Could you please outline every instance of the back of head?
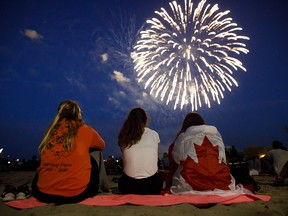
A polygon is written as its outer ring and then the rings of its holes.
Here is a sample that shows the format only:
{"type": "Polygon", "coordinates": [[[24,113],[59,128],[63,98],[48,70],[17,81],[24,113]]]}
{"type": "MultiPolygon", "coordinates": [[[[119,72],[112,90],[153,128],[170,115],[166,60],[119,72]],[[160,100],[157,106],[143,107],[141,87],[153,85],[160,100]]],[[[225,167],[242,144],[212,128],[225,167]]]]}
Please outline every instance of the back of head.
{"type": "Polygon", "coordinates": [[[58,107],[58,111],[59,119],[63,119],[64,118],[68,120],[76,120],[80,118],[81,116],[81,110],[76,101],[70,100],[66,100],[61,102],[58,107]]]}
{"type": "Polygon", "coordinates": [[[276,140],[272,142],[273,149],[278,149],[287,150],[280,141],[276,140]]]}
{"type": "Polygon", "coordinates": [[[73,148],[74,139],[76,136],[79,127],[85,123],[83,122],[81,114],[81,110],[76,101],[71,100],[67,100],[61,102],[58,107],[58,112],[52,123],[51,123],[46,132],[43,139],[38,148],[39,153],[42,154],[46,149],[46,147],[49,141],[53,135],[55,130],[56,130],[60,122],[62,122],[62,119],[65,119],[65,121],[69,126],[68,125],[68,130],[66,138],[65,148],[69,151],[73,148]]]}
{"type": "Polygon", "coordinates": [[[181,132],[185,132],[187,129],[188,128],[192,126],[202,125],[206,124],[205,123],[203,119],[202,116],[195,112],[190,112],[192,113],[188,113],[185,118],[182,125],[181,132]]]}
{"type": "Polygon", "coordinates": [[[147,121],[147,115],[145,111],[141,108],[135,108],[131,110],[128,116],[127,121],[128,123],[129,121],[129,124],[133,125],[137,124],[135,125],[141,125],[143,127],[146,125],[147,121]]]}
{"type": "Polygon", "coordinates": [[[137,143],[141,138],[148,119],[147,116],[146,112],[141,108],[135,108],[130,111],[130,112],[122,127],[118,136],[118,143],[121,148],[122,149],[128,147],[128,148],[133,145],[137,143]]]}

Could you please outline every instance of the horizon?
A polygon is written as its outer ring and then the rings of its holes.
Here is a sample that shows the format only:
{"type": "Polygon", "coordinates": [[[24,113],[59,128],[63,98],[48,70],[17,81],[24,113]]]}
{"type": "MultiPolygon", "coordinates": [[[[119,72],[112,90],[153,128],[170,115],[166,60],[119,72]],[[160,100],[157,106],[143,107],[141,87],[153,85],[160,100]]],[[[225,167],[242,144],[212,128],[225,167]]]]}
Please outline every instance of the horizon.
{"type": "MultiPolygon", "coordinates": [[[[27,158],[37,153],[38,146],[46,129],[56,114],[58,104],[63,100],[72,99],[77,101],[83,111],[83,120],[97,130],[107,144],[103,154],[120,154],[117,142],[117,136],[123,122],[130,110],[135,107],[143,107],[151,118],[150,128],[158,132],[160,137],[160,153],[165,152],[179,130],[186,114],[192,111],[193,106],[187,98],[183,101],[184,107],[180,108],[181,103],[174,109],[175,97],[166,106],[166,98],[162,100],[150,94],[150,85],[145,90],[145,83],[138,83],[139,77],[131,58],[137,34],[147,20],[156,16],[155,11],[159,11],[161,7],[168,9],[170,1],[166,0],[114,0],[60,1],[35,0],[9,1],[0,1],[0,27],[2,31],[0,38],[0,104],[0,148],[11,155],[27,158]],[[135,21],[131,18],[135,16],[135,21]]],[[[285,130],[288,126],[288,89],[287,80],[288,76],[286,62],[288,27],[284,0],[273,2],[266,0],[259,2],[247,0],[238,1],[222,0],[207,0],[206,4],[218,4],[220,11],[230,11],[228,16],[243,29],[236,34],[249,37],[245,44],[250,53],[237,55],[237,59],[247,71],[236,68],[231,75],[239,84],[231,86],[231,91],[227,90],[223,91],[224,98],[220,100],[220,104],[208,94],[211,105],[209,109],[202,100],[203,105],[196,110],[208,124],[216,127],[222,136],[225,146],[234,146],[240,150],[251,145],[267,147],[276,139],[288,146],[288,135],[285,130]]],[[[167,72],[163,69],[159,73],[164,74],[167,72]]],[[[159,91],[164,87],[160,84],[159,91]]],[[[182,4],[185,0],[177,2],[182,4]]],[[[184,91],[181,96],[186,96],[184,91]]]]}

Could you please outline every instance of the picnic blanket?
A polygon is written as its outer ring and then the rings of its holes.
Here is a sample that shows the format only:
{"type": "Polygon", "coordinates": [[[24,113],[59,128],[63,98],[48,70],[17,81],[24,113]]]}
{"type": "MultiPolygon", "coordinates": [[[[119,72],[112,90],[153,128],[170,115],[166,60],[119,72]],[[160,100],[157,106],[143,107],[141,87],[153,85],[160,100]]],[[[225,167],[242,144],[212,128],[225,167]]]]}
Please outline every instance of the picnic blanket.
{"type": "MultiPolygon", "coordinates": [[[[271,196],[250,194],[244,194],[228,196],[208,195],[152,195],[140,195],[131,194],[127,195],[98,195],[91,198],[88,198],[78,203],[80,204],[96,206],[116,206],[128,204],[136,205],[151,206],[167,206],[180,204],[185,203],[189,203],[195,205],[225,204],[230,204],[242,202],[252,202],[257,200],[268,201],[271,199],[271,196]]],[[[36,207],[41,206],[45,206],[49,204],[41,202],[33,197],[23,200],[17,200],[4,203],[11,207],[18,209],[27,209],[36,207]]]]}

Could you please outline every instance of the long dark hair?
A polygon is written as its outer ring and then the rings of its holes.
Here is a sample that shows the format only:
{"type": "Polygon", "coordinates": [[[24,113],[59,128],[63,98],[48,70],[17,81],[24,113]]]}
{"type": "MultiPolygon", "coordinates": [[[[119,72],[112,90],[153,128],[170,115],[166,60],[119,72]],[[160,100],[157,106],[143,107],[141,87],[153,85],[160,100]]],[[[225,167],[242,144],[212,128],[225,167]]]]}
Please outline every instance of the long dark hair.
{"type": "Polygon", "coordinates": [[[138,143],[141,138],[145,128],[147,121],[147,116],[145,111],[141,108],[135,108],[130,111],[130,112],[122,127],[118,136],[118,144],[121,149],[122,150],[138,143]]]}
{"type": "Polygon", "coordinates": [[[205,124],[204,119],[203,120],[202,116],[195,112],[191,112],[187,114],[182,124],[182,126],[180,130],[177,134],[175,140],[176,140],[179,135],[184,132],[190,127],[192,126],[203,125],[205,124]]]}

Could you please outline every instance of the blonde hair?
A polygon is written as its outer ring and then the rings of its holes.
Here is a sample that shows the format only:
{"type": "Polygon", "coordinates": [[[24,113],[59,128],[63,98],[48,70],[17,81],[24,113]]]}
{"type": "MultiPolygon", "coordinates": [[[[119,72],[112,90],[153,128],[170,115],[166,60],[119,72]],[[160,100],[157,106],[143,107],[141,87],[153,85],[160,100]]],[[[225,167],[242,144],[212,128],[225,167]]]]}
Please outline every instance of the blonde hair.
{"type": "Polygon", "coordinates": [[[64,145],[64,147],[67,151],[71,151],[73,148],[74,140],[77,134],[79,127],[83,125],[84,123],[81,116],[81,110],[76,101],[70,100],[66,100],[68,101],[63,101],[59,104],[58,108],[58,112],[56,116],[46,131],[42,141],[39,146],[38,149],[39,154],[41,155],[44,153],[51,138],[59,126],[60,122],[64,120],[68,123],[69,127],[68,128],[68,132],[66,137],[66,141],[64,145]]]}

